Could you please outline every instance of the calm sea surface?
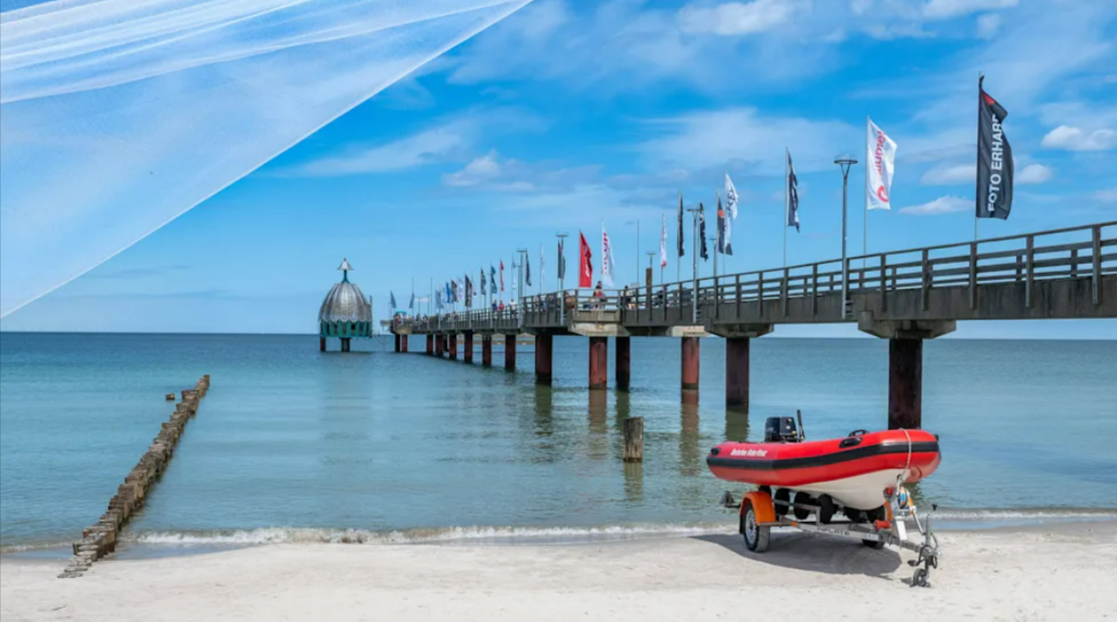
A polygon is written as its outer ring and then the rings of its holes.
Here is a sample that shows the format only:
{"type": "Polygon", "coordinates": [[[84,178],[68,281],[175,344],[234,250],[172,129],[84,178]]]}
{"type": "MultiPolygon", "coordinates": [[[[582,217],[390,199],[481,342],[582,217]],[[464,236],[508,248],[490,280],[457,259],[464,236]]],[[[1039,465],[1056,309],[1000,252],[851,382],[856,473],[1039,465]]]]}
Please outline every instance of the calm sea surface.
{"type": "MultiPolygon", "coordinates": [[[[69,542],[104,511],[107,502],[173,409],[163,394],[189,387],[203,374],[211,373],[213,386],[180,442],[170,467],[129,529],[128,539],[140,542],[253,542],[355,538],[392,541],[681,531],[733,520],[715,505],[725,485],[708,474],[703,460],[710,446],[725,439],[757,439],[765,417],[803,411],[808,438],[839,436],[857,428],[879,429],[886,425],[887,342],[878,340],[757,339],[752,345],[752,408],[749,417],[724,409],[724,341],[702,340],[700,404],[680,405],[679,341],[672,339],[632,339],[632,392],[587,392],[587,339],[560,337],[555,340],[554,387],[535,387],[529,347],[520,352],[516,374],[465,363],[391,353],[388,339],[353,343],[362,352],[320,354],[313,336],[51,335],[5,333],[0,338],[0,544],[7,550],[69,542]],[[645,463],[635,466],[621,463],[621,422],[628,416],[645,417],[645,463]]],[[[999,520],[1027,517],[1117,515],[1117,342],[993,341],[937,340],[925,345],[923,427],[940,434],[944,460],[937,474],[919,485],[918,495],[943,506],[946,518],[999,520]]],[[[411,351],[424,349],[417,337],[411,351]]]]}

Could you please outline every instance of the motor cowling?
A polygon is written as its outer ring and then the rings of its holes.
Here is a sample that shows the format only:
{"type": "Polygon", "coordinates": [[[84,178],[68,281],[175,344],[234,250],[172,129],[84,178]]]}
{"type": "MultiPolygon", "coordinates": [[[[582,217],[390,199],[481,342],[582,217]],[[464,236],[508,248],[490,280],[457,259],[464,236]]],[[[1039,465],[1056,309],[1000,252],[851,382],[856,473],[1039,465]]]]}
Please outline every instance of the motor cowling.
{"type": "Polygon", "coordinates": [[[798,442],[799,436],[795,418],[793,417],[770,417],[765,420],[764,442],[798,442]]]}

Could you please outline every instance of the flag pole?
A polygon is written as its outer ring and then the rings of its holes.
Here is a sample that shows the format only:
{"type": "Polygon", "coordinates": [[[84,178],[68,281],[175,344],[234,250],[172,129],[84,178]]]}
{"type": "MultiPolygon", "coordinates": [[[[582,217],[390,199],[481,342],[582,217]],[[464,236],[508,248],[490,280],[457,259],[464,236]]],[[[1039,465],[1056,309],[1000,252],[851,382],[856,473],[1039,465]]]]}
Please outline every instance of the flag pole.
{"type": "MultiPolygon", "coordinates": [[[[871,162],[876,163],[871,157],[871,154],[866,153],[865,177],[865,183],[863,187],[865,192],[865,203],[863,215],[863,242],[862,265],[863,271],[866,266],[867,244],[867,219],[869,203],[869,167],[871,162]]],[[[867,115],[866,120],[866,148],[868,145],[868,140],[870,119],[867,115]]]]}
{"type": "Polygon", "coordinates": [[[978,242],[978,225],[979,219],[978,214],[980,202],[980,157],[981,151],[980,138],[982,107],[983,102],[981,97],[983,76],[983,72],[979,71],[978,124],[978,142],[976,152],[975,183],[975,200],[974,223],[974,242],[978,242]]]}
{"type": "Polygon", "coordinates": [[[639,217],[636,221],[636,232],[637,236],[636,243],[636,250],[637,260],[635,264],[635,269],[637,273],[637,277],[635,281],[638,287],[640,280],[639,275],[640,267],[640,262],[639,258],[640,254],[640,222],[639,217]]]}
{"type": "Polygon", "coordinates": [[[789,197],[790,172],[789,167],[789,150],[785,146],[785,178],[784,182],[785,198],[785,213],[782,224],[783,234],[783,266],[786,267],[787,263],[787,232],[789,217],[790,216],[789,197]]]}

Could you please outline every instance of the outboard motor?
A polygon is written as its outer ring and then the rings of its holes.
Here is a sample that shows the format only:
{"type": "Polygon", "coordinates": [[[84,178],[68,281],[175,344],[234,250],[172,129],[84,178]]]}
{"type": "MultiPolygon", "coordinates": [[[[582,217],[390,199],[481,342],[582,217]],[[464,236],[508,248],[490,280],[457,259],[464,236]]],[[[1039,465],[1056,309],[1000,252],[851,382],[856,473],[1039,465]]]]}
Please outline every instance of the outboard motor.
{"type": "Polygon", "coordinates": [[[797,429],[795,417],[768,417],[765,422],[764,442],[768,443],[781,442],[797,442],[801,439],[797,429]]]}

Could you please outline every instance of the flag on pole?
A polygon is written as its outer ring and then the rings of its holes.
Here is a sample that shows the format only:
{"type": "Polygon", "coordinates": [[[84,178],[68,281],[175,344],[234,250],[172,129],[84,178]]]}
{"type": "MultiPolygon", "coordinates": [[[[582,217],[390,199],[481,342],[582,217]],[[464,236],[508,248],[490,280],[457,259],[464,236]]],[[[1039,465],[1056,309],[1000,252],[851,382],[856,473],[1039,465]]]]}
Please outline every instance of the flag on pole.
{"type": "Polygon", "coordinates": [[[415,304],[416,300],[414,292],[412,292],[410,298],[409,306],[408,308],[413,311],[414,309],[415,304]]]}
{"type": "Polygon", "coordinates": [[[443,305],[442,302],[442,294],[441,290],[435,291],[435,308],[441,310],[443,305]]]}
{"type": "Polygon", "coordinates": [[[666,218],[665,214],[661,214],[661,230],[659,254],[660,256],[660,267],[663,268],[667,266],[667,252],[666,247],[667,241],[666,218]]]}
{"type": "Polygon", "coordinates": [[[477,284],[476,280],[472,280],[472,293],[473,297],[478,295],[477,284]]]}
{"type": "Polygon", "coordinates": [[[699,255],[704,262],[709,260],[706,238],[706,222],[704,212],[704,207],[700,202],[697,214],[699,225],[699,236],[700,250],[699,255]]]}
{"type": "Polygon", "coordinates": [[[728,173],[726,173],[725,177],[726,211],[731,219],[736,220],[738,215],[738,210],[739,198],[734,185],[728,173]]]}
{"type": "Polygon", "coordinates": [[[986,93],[983,88],[984,75],[979,80],[979,112],[976,218],[996,218],[1004,220],[1010,216],[1013,190],[1014,164],[1010,144],[1004,132],[1002,124],[1008,113],[997,101],[986,93]]]}
{"type": "Polygon", "coordinates": [[[486,295],[486,275],[484,271],[483,266],[480,271],[481,276],[480,283],[480,293],[482,296],[486,295]]]}
{"type": "Polygon", "coordinates": [[[490,289],[491,293],[495,295],[497,292],[497,277],[496,268],[490,263],[490,289]]]}
{"type": "Polygon", "coordinates": [[[562,238],[559,238],[558,243],[558,254],[557,275],[560,280],[565,279],[565,265],[566,265],[564,253],[564,242],[562,238]]]}
{"type": "Polygon", "coordinates": [[[867,151],[866,160],[869,164],[867,168],[866,209],[877,209],[890,210],[890,188],[893,176],[895,153],[898,145],[893,141],[877,126],[867,116],[867,151]]]}
{"type": "Polygon", "coordinates": [[[721,198],[719,194],[717,204],[718,247],[716,251],[724,255],[733,255],[731,243],[731,219],[727,211],[722,208],[721,198]]]}
{"type": "Polygon", "coordinates": [[[605,285],[612,287],[615,285],[613,279],[616,269],[611,246],[608,236],[602,221],[602,279],[605,285]]]}
{"type": "Polygon", "coordinates": [[[593,287],[593,277],[592,254],[591,250],[583,234],[580,231],[580,259],[579,282],[579,287],[593,287]]]}
{"type": "Polygon", "coordinates": [[[682,257],[685,255],[684,248],[684,229],[683,218],[684,210],[682,193],[680,192],[679,197],[678,216],[677,245],[677,251],[678,257],[682,257]]]}
{"type": "MultiPolygon", "coordinates": [[[[530,259],[530,252],[524,252],[525,277],[525,281],[527,286],[531,286],[532,284],[531,280],[530,259]]],[[[523,295],[522,291],[520,295],[523,295]]]]}
{"type": "Polygon", "coordinates": [[[472,307],[472,285],[470,277],[468,275],[464,277],[464,299],[466,307],[472,307]]]}
{"type": "Polygon", "coordinates": [[[396,301],[394,297],[394,293],[390,291],[390,305],[393,311],[397,308],[396,301]]]}
{"type": "Polygon", "coordinates": [[[446,282],[445,289],[444,299],[445,303],[452,303],[453,301],[452,288],[450,282],[446,282]]]}
{"type": "Polygon", "coordinates": [[[798,184],[791,157],[789,151],[787,153],[787,192],[786,221],[785,226],[789,227],[794,226],[798,233],[800,225],[798,211],[799,207],[798,184]]]}
{"type": "Polygon", "coordinates": [[[505,290],[503,275],[504,269],[503,261],[501,259],[499,265],[500,274],[499,278],[500,286],[500,291],[502,294],[505,290]]]}

